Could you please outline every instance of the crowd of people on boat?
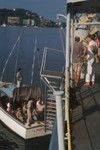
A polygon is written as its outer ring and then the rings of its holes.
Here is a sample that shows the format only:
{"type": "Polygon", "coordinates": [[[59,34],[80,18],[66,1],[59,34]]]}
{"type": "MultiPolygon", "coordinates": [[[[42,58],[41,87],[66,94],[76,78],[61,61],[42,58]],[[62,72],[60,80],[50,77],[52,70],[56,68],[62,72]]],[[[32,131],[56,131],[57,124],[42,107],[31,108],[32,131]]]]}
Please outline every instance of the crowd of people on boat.
{"type": "Polygon", "coordinates": [[[22,69],[20,68],[19,67],[16,73],[16,87],[13,91],[13,97],[8,97],[5,95],[1,96],[1,93],[0,96],[0,106],[1,106],[11,115],[16,118],[23,123],[28,125],[29,126],[35,122],[35,121],[39,122],[40,121],[44,121],[44,103],[41,97],[38,96],[42,96],[40,88],[35,86],[25,87],[23,87],[22,82],[23,78],[22,69]],[[21,98],[21,93],[23,94],[25,99],[21,98]],[[37,98],[32,98],[35,97],[37,98]],[[28,95],[28,99],[27,97],[28,95]]]}
{"type": "Polygon", "coordinates": [[[36,99],[30,97],[28,100],[29,101],[25,101],[15,108],[13,101],[13,99],[12,98],[8,98],[5,96],[4,96],[0,98],[0,106],[4,108],[9,114],[16,118],[23,123],[28,125],[29,126],[35,122],[44,121],[44,108],[45,106],[43,100],[39,97],[36,101],[36,99]]]}
{"type": "Polygon", "coordinates": [[[84,77],[84,82],[85,80],[84,86],[93,86],[95,82],[95,74],[94,67],[95,63],[99,63],[100,61],[100,35],[97,35],[97,36],[89,34],[85,40],[85,45],[83,41],[84,40],[81,40],[79,36],[77,36],[75,37],[75,41],[73,47],[73,54],[72,58],[73,62],[72,65],[73,75],[72,79],[73,78],[74,87],[76,87],[80,86],[80,82],[81,74],[83,73],[84,67],[85,66],[86,66],[86,71],[84,77]],[[86,65],[84,65],[85,63],[86,65]]]}

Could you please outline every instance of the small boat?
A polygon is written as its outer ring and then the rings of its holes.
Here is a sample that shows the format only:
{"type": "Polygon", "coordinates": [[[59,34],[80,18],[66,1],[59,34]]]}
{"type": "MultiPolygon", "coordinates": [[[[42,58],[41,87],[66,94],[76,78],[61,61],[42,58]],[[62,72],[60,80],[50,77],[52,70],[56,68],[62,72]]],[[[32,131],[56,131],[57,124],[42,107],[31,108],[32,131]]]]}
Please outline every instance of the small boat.
{"type": "Polygon", "coordinates": [[[32,124],[30,125],[32,126],[28,126],[27,123],[23,123],[20,121],[13,115],[7,112],[7,110],[3,107],[1,103],[2,103],[2,100],[5,100],[5,96],[7,98],[14,96],[12,95],[13,91],[13,90],[15,87],[13,84],[9,83],[2,83],[4,82],[0,83],[0,99],[1,97],[0,104],[1,104],[0,107],[0,121],[1,121],[10,129],[21,137],[25,139],[28,139],[38,137],[45,136],[51,133],[52,132],[48,130],[47,132],[45,129],[45,125],[44,121],[36,121],[32,124]]]}
{"type": "MultiPolygon", "coordinates": [[[[14,99],[17,95],[18,101],[18,98],[20,103],[21,97],[19,97],[25,95],[24,96],[24,100],[26,101],[28,94],[32,96],[33,93],[35,97],[31,97],[36,99],[38,94],[38,98],[42,96],[41,95],[40,87],[34,86],[33,85],[33,73],[35,57],[34,55],[33,58],[32,71],[31,86],[22,86],[18,88],[16,86],[14,83],[9,83],[5,81],[4,83],[3,78],[3,76],[9,60],[11,55],[13,52],[16,45],[20,38],[18,37],[17,41],[14,46],[12,50],[9,55],[2,72],[0,84],[0,121],[2,122],[10,129],[15,133],[24,139],[29,139],[33,138],[46,136],[50,134],[51,134],[51,129],[47,129],[46,126],[47,124],[45,119],[33,119],[33,121],[30,126],[27,122],[27,116],[26,119],[24,122],[17,118],[16,115],[16,108],[14,106],[15,99],[14,99]],[[7,110],[7,105],[9,101],[10,98],[13,108],[13,112],[15,113],[9,113],[7,110]],[[15,96],[14,94],[15,91],[15,96]],[[24,94],[23,93],[24,90],[24,94]],[[20,91],[20,95],[19,93],[20,91]],[[32,90],[34,91],[31,91],[32,90]],[[22,92],[22,95],[21,94],[22,92]]],[[[35,46],[34,52],[35,54],[36,48],[36,47],[35,46]]],[[[22,105],[20,106],[22,109],[22,105]]],[[[36,46],[36,44],[34,45],[36,46]]],[[[21,103],[22,104],[22,100],[21,103]]]]}
{"type": "Polygon", "coordinates": [[[1,26],[2,27],[6,27],[7,26],[4,22],[1,26]]]}

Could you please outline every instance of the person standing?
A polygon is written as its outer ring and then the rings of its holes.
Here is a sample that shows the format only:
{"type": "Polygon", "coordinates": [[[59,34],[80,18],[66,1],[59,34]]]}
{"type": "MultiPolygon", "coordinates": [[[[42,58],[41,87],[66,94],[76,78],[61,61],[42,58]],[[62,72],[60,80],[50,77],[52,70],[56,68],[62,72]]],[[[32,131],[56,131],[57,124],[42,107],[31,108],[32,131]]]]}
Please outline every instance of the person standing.
{"type": "Polygon", "coordinates": [[[37,118],[38,121],[43,121],[44,119],[44,109],[45,107],[42,99],[39,97],[36,103],[36,106],[37,118]]]}
{"type": "Polygon", "coordinates": [[[34,101],[36,101],[32,98],[29,98],[27,105],[27,124],[30,126],[33,122],[33,115],[34,105],[34,101]]]}
{"type": "Polygon", "coordinates": [[[73,75],[74,85],[75,87],[79,86],[81,72],[82,70],[83,61],[84,55],[84,48],[82,42],[81,40],[80,42],[80,37],[76,36],[75,39],[75,41],[73,47],[72,63],[73,71],[73,75]]]}
{"type": "Polygon", "coordinates": [[[100,32],[96,37],[95,43],[96,42],[98,47],[98,51],[96,57],[96,62],[99,63],[100,63],[100,32]]]}
{"type": "Polygon", "coordinates": [[[95,54],[98,48],[96,42],[95,43],[95,39],[94,35],[90,35],[90,33],[87,37],[88,44],[87,51],[87,71],[85,79],[85,85],[84,83],[85,86],[94,85],[95,79],[95,74],[93,66],[95,62],[95,54]]]}
{"type": "Polygon", "coordinates": [[[21,85],[22,81],[22,75],[21,68],[19,68],[16,74],[17,87],[18,89],[21,85]]]}

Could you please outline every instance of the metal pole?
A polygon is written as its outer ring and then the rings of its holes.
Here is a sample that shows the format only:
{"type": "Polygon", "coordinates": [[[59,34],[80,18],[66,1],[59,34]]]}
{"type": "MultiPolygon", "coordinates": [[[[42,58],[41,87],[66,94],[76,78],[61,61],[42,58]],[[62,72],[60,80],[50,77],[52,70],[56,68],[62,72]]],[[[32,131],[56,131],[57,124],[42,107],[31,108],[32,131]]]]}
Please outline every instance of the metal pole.
{"type": "Polygon", "coordinates": [[[65,150],[64,137],[64,124],[63,113],[62,98],[61,97],[63,93],[63,91],[54,91],[53,95],[54,93],[56,101],[56,106],[57,112],[56,110],[57,118],[57,124],[58,138],[58,144],[59,150],[65,150]]]}
{"type": "Polygon", "coordinates": [[[71,81],[70,85],[72,89],[73,87],[73,64],[72,66],[73,62],[73,59],[72,61],[73,57],[73,50],[74,36],[74,32],[73,19],[73,11],[71,9],[71,40],[70,41],[71,45],[70,43],[71,47],[70,58],[70,83],[71,81]]]}
{"type": "Polygon", "coordinates": [[[33,58],[32,62],[33,60],[32,64],[32,68],[31,77],[31,86],[33,83],[33,79],[34,73],[35,61],[35,56],[36,58],[35,54],[37,49],[37,37],[35,37],[34,46],[33,58]]]}
{"type": "Polygon", "coordinates": [[[69,98],[69,86],[70,88],[69,83],[70,85],[69,80],[70,80],[69,75],[70,75],[69,70],[70,72],[69,62],[70,48],[70,14],[69,10],[67,10],[67,14],[66,27],[66,57],[65,72],[65,110],[67,121],[67,125],[68,139],[68,150],[72,150],[72,146],[71,135],[71,130],[70,117],[70,113],[69,98]]]}

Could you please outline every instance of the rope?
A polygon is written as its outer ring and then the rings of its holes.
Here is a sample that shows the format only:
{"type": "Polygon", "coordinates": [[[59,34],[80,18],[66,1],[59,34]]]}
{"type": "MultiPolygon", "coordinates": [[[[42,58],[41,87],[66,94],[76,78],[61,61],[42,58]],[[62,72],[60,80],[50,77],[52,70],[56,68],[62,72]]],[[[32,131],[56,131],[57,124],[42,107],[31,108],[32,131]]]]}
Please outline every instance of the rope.
{"type": "Polygon", "coordinates": [[[33,59],[32,66],[31,79],[31,86],[33,84],[33,80],[34,72],[35,60],[35,55],[37,48],[37,37],[35,37],[34,48],[33,59]]]}
{"type": "Polygon", "coordinates": [[[59,33],[60,35],[61,43],[64,55],[65,58],[65,47],[64,43],[63,36],[61,32],[62,29],[60,29],[58,28],[59,33]]]}
{"type": "Polygon", "coordinates": [[[18,36],[17,40],[14,45],[13,48],[12,48],[10,53],[5,63],[3,70],[1,74],[1,81],[3,81],[3,78],[7,65],[12,54],[20,38],[20,36],[18,36]]]}
{"type": "MultiPolygon", "coordinates": [[[[14,82],[15,84],[16,76],[16,72],[18,64],[19,52],[19,48],[18,46],[16,59],[15,65],[14,78],[14,82]]],[[[21,35],[19,38],[19,42],[20,42],[20,39],[21,35]]],[[[19,43],[19,44],[20,44],[21,43],[19,43]]]]}
{"type": "MultiPolygon", "coordinates": [[[[40,63],[39,50],[38,48],[37,51],[37,55],[38,67],[39,72],[41,67],[40,63]]],[[[40,85],[42,88],[42,84],[41,79],[38,81],[40,81],[40,85]]],[[[40,78],[40,74],[39,73],[39,78],[40,78]]]]}

